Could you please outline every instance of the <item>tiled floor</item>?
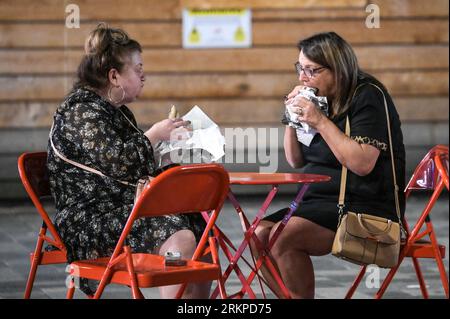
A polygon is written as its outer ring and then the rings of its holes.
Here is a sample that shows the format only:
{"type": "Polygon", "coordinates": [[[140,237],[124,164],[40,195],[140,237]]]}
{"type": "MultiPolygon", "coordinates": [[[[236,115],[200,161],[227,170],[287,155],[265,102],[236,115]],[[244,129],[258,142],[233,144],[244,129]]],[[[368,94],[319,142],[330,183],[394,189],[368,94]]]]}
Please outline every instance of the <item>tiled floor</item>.
{"type": "MultiPolygon", "coordinates": [[[[37,214],[29,203],[3,203],[0,208],[0,298],[22,298],[29,267],[28,253],[33,250],[38,230],[41,223],[37,214]]],[[[328,255],[323,257],[313,257],[316,280],[316,298],[329,299],[342,299],[360,267],[328,255]]],[[[43,266],[39,268],[32,296],[34,298],[65,298],[65,283],[66,276],[65,265],[57,266],[43,266]]],[[[405,299],[422,298],[411,261],[406,259],[384,297],[405,299]]],[[[447,246],[446,257],[444,263],[448,273],[449,215],[449,209],[448,196],[438,202],[433,212],[432,217],[440,242],[447,246]]],[[[235,245],[239,244],[242,235],[240,223],[231,206],[226,204],[220,216],[219,225],[223,231],[227,234],[235,245]]],[[[429,292],[431,298],[445,298],[440,279],[435,262],[431,260],[421,260],[421,265],[426,278],[429,292]]],[[[378,273],[381,280],[387,271],[382,269],[371,268],[370,276],[366,276],[354,297],[365,299],[370,298],[376,291],[378,273]]],[[[246,197],[239,194],[238,198],[251,221],[264,198],[257,196],[246,197]]],[[[104,298],[130,298],[130,293],[128,288],[115,285],[110,285],[105,291],[104,298]]],[[[424,197],[412,197],[409,201],[407,210],[410,216],[417,215],[424,204],[424,197]]],[[[285,195],[275,199],[269,211],[274,211],[285,206],[291,198],[285,195]]],[[[237,290],[240,286],[239,281],[236,276],[232,275],[226,285],[227,291],[231,292],[237,290]]],[[[158,288],[143,290],[144,295],[148,298],[159,298],[158,288]]],[[[250,270],[245,264],[241,263],[242,271],[247,274],[250,270]]],[[[259,287],[255,280],[253,286],[256,292],[261,296],[259,287]]],[[[85,298],[81,293],[77,293],[74,298],[85,298]]],[[[225,258],[222,254],[222,264],[225,264],[225,258]]],[[[273,294],[269,294],[268,298],[274,298],[273,294]]]]}

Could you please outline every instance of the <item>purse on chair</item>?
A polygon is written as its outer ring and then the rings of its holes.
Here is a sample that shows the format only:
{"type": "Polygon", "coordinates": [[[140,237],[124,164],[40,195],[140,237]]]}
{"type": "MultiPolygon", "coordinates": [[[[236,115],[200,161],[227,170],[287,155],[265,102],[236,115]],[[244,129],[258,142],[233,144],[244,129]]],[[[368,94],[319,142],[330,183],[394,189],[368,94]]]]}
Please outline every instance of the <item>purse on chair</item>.
{"type": "MultiPolygon", "coordinates": [[[[344,165],[342,169],[339,199],[339,220],[337,229],[332,248],[332,254],[337,257],[356,264],[362,265],[375,264],[383,268],[391,268],[397,265],[400,250],[401,234],[402,225],[401,220],[395,169],[388,109],[386,99],[383,92],[378,86],[371,84],[381,91],[383,95],[387,119],[388,133],[394,185],[394,194],[397,218],[399,222],[396,222],[389,219],[362,213],[350,212],[344,213],[344,204],[347,174],[347,169],[344,165]]],[[[346,122],[345,134],[350,137],[350,126],[348,116],[346,122]]]]}

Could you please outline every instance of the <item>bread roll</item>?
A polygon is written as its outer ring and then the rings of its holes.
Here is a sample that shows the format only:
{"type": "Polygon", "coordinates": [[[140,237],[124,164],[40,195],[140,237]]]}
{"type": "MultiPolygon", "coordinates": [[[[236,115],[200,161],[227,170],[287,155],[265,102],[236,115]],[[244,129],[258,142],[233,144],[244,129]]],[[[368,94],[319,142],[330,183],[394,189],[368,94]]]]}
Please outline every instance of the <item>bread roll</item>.
{"type": "Polygon", "coordinates": [[[172,105],[171,110],[170,110],[168,118],[171,119],[175,119],[179,117],[179,113],[176,108],[175,105],[172,105]]]}

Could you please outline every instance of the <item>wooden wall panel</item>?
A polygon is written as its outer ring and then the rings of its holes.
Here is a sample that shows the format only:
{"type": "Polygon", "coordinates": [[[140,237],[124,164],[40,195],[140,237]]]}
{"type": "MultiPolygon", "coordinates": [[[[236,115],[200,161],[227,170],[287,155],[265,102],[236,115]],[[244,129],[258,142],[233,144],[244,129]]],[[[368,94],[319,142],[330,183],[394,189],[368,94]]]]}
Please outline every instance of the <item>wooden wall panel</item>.
{"type": "MultiPolygon", "coordinates": [[[[253,23],[253,47],[276,47],[285,46],[294,48],[299,39],[317,32],[323,32],[333,30],[339,34],[352,44],[379,44],[383,45],[390,44],[448,44],[449,35],[448,28],[448,21],[441,19],[432,20],[424,18],[412,20],[392,20],[382,21],[382,27],[378,29],[368,29],[363,27],[364,20],[345,20],[337,22],[332,20],[318,21],[257,21],[253,23]]],[[[80,29],[68,29],[59,23],[44,23],[40,24],[22,23],[0,23],[0,47],[11,49],[17,48],[21,49],[28,48],[82,48],[86,37],[97,23],[81,23],[80,29]]],[[[154,48],[181,47],[181,22],[127,22],[113,23],[112,25],[125,29],[130,35],[138,40],[144,48],[154,48]]]]}
{"type": "MultiPolygon", "coordinates": [[[[196,98],[224,98],[251,97],[280,98],[290,91],[297,83],[296,77],[291,74],[283,73],[277,76],[269,73],[225,74],[165,74],[148,75],[141,97],[143,99],[196,98]]],[[[37,101],[60,100],[71,86],[71,78],[67,76],[19,76],[15,77],[0,77],[0,102],[20,100],[21,101],[37,101]]],[[[442,71],[405,71],[400,73],[396,72],[390,72],[374,73],[389,89],[394,96],[421,96],[446,95],[448,91],[448,72],[442,71]]]]}
{"type": "MultiPolygon", "coordinates": [[[[254,48],[256,49],[204,50],[162,49],[148,49],[143,52],[143,57],[145,70],[150,73],[213,72],[284,72],[291,71],[295,74],[293,64],[298,58],[298,50],[294,48],[254,48]]],[[[362,68],[371,71],[385,70],[426,69],[443,69],[448,68],[448,59],[449,51],[447,46],[436,45],[424,46],[396,46],[359,47],[354,48],[362,68]],[[376,57],[383,56],[382,64],[376,57]],[[431,51],[433,58],[429,59],[431,51]]],[[[83,54],[83,50],[38,50],[15,50],[0,51],[0,68],[3,74],[74,74],[83,54]]]]}
{"type": "MultiPolygon", "coordinates": [[[[0,200],[26,196],[18,179],[16,165],[16,156],[24,151],[36,151],[46,147],[48,132],[54,111],[71,87],[75,70],[80,59],[86,34],[101,20],[122,28],[143,45],[147,81],[141,99],[130,106],[143,128],[167,116],[168,107],[175,103],[183,114],[196,104],[200,106],[222,127],[280,127],[280,114],[283,108],[282,97],[298,82],[292,67],[298,53],[296,47],[298,40],[318,32],[335,31],[352,44],[362,66],[374,74],[386,85],[393,96],[403,124],[408,155],[407,167],[414,167],[419,154],[425,154],[430,145],[448,142],[448,98],[449,80],[448,75],[449,35],[448,18],[449,0],[169,0],[0,0],[0,168],[0,200]],[[252,49],[206,50],[183,50],[181,42],[181,9],[187,7],[212,8],[231,7],[252,8],[252,49]],[[81,29],[69,29],[65,27],[66,7],[70,2],[80,7],[81,29]],[[364,25],[368,14],[365,10],[369,3],[378,4],[381,13],[380,28],[369,29],[364,25]]],[[[288,170],[282,148],[279,148],[280,170],[288,170]]]]}
{"type": "Polygon", "coordinates": [[[234,8],[244,8],[249,7],[254,9],[253,17],[257,19],[316,18],[357,18],[366,17],[365,6],[370,3],[376,4],[380,7],[382,16],[387,18],[412,17],[448,17],[449,4],[447,0],[432,0],[428,1],[418,0],[290,0],[275,1],[271,0],[251,0],[247,1],[239,0],[223,0],[219,1],[209,0],[189,0],[185,1],[173,0],[132,0],[128,1],[116,0],[72,0],[68,2],[61,0],[48,0],[44,1],[26,0],[1,0],[0,5],[0,21],[64,21],[66,16],[65,5],[70,3],[79,5],[81,18],[83,21],[110,20],[176,20],[181,18],[181,9],[185,7],[211,8],[214,2],[216,8],[229,8],[232,3],[234,8]]]}
{"type": "MultiPolygon", "coordinates": [[[[427,1],[413,0],[378,0],[369,2],[379,5],[381,16],[381,29],[367,29],[364,24],[367,14],[364,10],[369,0],[286,0],[280,1],[258,0],[135,0],[128,2],[117,0],[76,0],[69,2],[79,5],[81,16],[81,29],[69,29],[64,26],[66,0],[48,0],[41,2],[30,0],[2,0],[0,7],[0,127],[27,127],[49,125],[51,105],[57,105],[71,87],[75,70],[81,58],[84,38],[99,21],[108,21],[111,25],[123,28],[143,45],[147,81],[140,104],[162,106],[174,101],[189,103],[197,100],[212,104],[211,113],[222,108],[217,105],[229,105],[233,111],[226,120],[227,113],[217,113],[222,123],[242,122],[250,123],[251,119],[246,117],[246,108],[258,100],[264,110],[253,120],[257,123],[272,123],[276,120],[277,102],[297,81],[292,66],[297,57],[296,43],[299,39],[321,31],[333,30],[340,34],[352,44],[362,67],[380,78],[400,103],[406,121],[448,120],[448,113],[442,112],[448,93],[448,1],[438,0],[427,1]],[[253,45],[251,49],[207,50],[185,50],[181,48],[181,9],[185,7],[216,8],[229,7],[252,7],[253,29],[253,45]],[[434,100],[427,108],[406,107],[405,100],[417,105],[429,98],[434,100]],[[11,105],[17,112],[11,111],[11,105]]],[[[166,111],[149,111],[144,107],[142,123],[150,124],[154,116],[159,117],[166,111]]]]}
{"type": "MultiPolygon", "coordinates": [[[[166,118],[171,105],[176,105],[181,114],[185,114],[195,105],[199,106],[222,127],[239,125],[244,127],[255,126],[264,126],[275,127],[279,125],[284,106],[281,99],[263,98],[241,98],[213,99],[201,98],[149,100],[144,100],[134,103],[129,106],[132,110],[139,124],[144,127],[154,122],[166,118]]],[[[10,103],[0,102],[1,111],[0,116],[0,129],[25,127],[30,128],[41,127],[48,128],[51,124],[54,111],[60,102],[55,100],[51,102],[16,102],[10,103]]],[[[443,97],[393,97],[402,122],[414,122],[435,121],[440,118],[449,118],[448,98],[443,97]]]]}
{"type": "Polygon", "coordinates": [[[421,18],[416,20],[381,20],[382,26],[378,29],[368,29],[364,27],[364,19],[353,19],[337,21],[331,20],[318,20],[307,21],[303,20],[283,21],[278,22],[272,21],[268,22],[264,21],[254,23],[254,28],[253,39],[255,44],[267,46],[277,46],[281,45],[290,46],[297,44],[298,40],[319,32],[335,31],[353,45],[358,44],[395,44],[399,43],[403,44],[442,43],[448,43],[448,21],[439,19],[433,20],[421,18]]]}
{"type": "Polygon", "coordinates": [[[285,0],[281,1],[265,0],[211,0],[207,1],[201,0],[181,0],[180,3],[182,7],[199,8],[205,9],[216,8],[245,8],[249,7],[257,9],[273,9],[298,8],[300,7],[305,9],[318,8],[334,9],[341,8],[361,8],[366,4],[366,0],[335,0],[331,1],[327,0],[285,0]]]}
{"type": "Polygon", "coordinates": [[[180,7],[178,0],[131,0],[127,1],[115,0],[73,0],[69,1],[59,0],[48,0],[44,1],[26,0],[2,0],[0,3],[0,20],[9,21],[47,21],[51,20],[58,21],[65,21],[66,15],[65,10],[67,4],[75,4],[79,6],[80,10],[80,15],[82,20],[116,20],[131,19],[136,20],[159,19],[170,20],[182,17],[179,11],[180,7]]]}
{"type": "MultiPolygon", "coordinates": [[[[222,1],[212,0],[207,1],[203,0],[198,1],[194,0],[181,1],[175,0],[132,0],[128,1],[114,0],[98,0],[94,1],[78,0],[73,0],[69,3],[78,5],[80,9],[81,20],[99,20],[112,19],[116,20],[131,19],[136,20],[159,19],[179,19],[181,16],[180,10],[185,7],[194,8],[246,8],[248,7],[256,9],[302,9],[333,10],[344,9],[363,8],[367,1],[363,0],[285,0],[281,1],[265,0],[226,0],[222,1]]],[[[41,21],[50,20],[65,20],[65,6],[68,2],[61,0],[33,1],[35,0],[4,0],[0,2],[0,20],[12,21],[17,20],[37,20],[41,21]]]]}

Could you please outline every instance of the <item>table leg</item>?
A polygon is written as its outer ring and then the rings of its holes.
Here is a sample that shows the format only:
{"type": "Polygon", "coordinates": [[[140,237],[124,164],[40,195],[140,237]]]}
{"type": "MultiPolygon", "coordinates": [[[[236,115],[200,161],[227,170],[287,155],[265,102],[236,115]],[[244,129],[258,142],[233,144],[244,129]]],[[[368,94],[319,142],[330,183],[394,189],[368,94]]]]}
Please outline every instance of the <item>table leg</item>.
{"type": "Polygon", "coordinates": [[[281,232],[287,224],[293,213],[297,208],[310,184],[303,184],[302,188],[301,188],[293,202],[291,202],[288,212],[285,215],[282,221],[275,231],[274,234],[270,240],[268,245],[261,255],[258,259],[255,267],[257,272],[253,271],[247,279],[248,286],[249,284],[250,286],[256,274],[264,262],[275,279],[279,285],[285,297],[290,297],[288,292],[283,282],[269,257],[270,255],[270,250],[279,236],[281,232]]]}
{"type": "MultiPolygon", "coordinates": [[[[240,217],[244,232],[244,239],[233,256],[227,255],[230,263],[222,276],[224,282],[226,281],[233,270],[237,273],[239,277],[240,269],[237,263],[241,257],[251,238],[260,243],[254,232],[256,228],[265,214],[270,204],[278,191],[278,185],[273,185],[271,190],[265,200],[262,206],[259,210],[255,218],[251,224],[248,221],[243,211],[234,195],[230,190],[228,197],[240,217]]],[[[239,278],[241,282],[243,286],[242,294],[244,290],[249,294],[249,298],[256,298],[256,296],[245,278],[239,278]]],[[[210,297],[216,298],[218,294],[218,286],[210,297]]]]}
{"type": "MultiPolygon", "coordinates": [[[[245,288],[245,291],[249,294],[250,298],[256,299],[256,296],[250,286],[247,285],[246,277],[244,275],[237,264],[236,262],[233,267],[226,271],[221,277],[219,283],[222,284],[222,287],[218,285],[215,289],[211,295],[211,299],[216,299],[220,291],[221,297],[232,298],[232,296],[226,296],[226,294],[224,287],[223,283],[224,284],[232,270],[234,270],[242,284],[245,288]]],[[[235,251],[237,250],[232,243],[224,233],[216,226],[214,226],[214,233],[220,246],[228,260],[232,263],[233,256],[228,247],[229,246],[235,251]]],[[[207,213],[202,213],[205,220],[208,221],[209,217],[207,213]]],[[[246,263],[251,267],[248,262],[246,263]]],[[[245,293],[244,294],[238,297],[242,297],[245,293]]]]}

